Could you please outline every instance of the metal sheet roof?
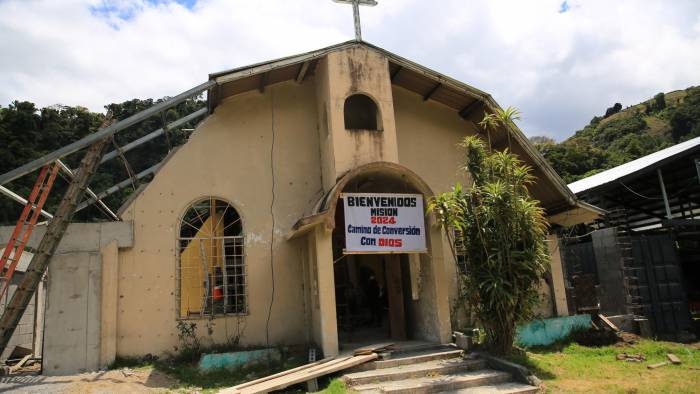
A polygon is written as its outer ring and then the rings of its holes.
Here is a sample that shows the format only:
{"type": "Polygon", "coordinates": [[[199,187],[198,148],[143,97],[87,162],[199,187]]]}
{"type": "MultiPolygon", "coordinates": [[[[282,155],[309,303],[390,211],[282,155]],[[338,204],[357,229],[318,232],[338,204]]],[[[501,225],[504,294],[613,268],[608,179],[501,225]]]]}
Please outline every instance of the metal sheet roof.
{"type": "Polygon", "coordinates": [[[616,181],[620,181],[629,176],[645,170],[650,170],[659,166],[678,155],[700,148],[700,136],[696,138],[686,141],[640,158],[580,180],[571,183],[567,186],[576,194],[616,181]]]}

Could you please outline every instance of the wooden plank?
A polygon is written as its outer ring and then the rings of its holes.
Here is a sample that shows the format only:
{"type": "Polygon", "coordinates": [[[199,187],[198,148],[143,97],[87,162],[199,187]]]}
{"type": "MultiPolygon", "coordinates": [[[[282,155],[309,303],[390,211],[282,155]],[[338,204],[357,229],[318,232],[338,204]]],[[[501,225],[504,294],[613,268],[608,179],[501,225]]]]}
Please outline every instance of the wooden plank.
{"type": "Polygon", "coordinates": [[[308,381],[329,374],[355,366],[366,362],[376,360],[379,356],[373,352],[373,354],[350,357],[344,357],[306,370],[302,370],[257,384],[240,389],[234,388],[220,391],[220,393],[231,393],[248,394],[267,393],[273,391],[280,390],[290,386],[308,381]]]}
{"type": "Polygon", "coordinates": [[[661,362],[659,363],[647,365],[647,368],[650,369],[655,369],[661,367],[662,367],[669,364],[669,362],[661,362]]]}
{"type": "Polygon", "coordinates": [[[329,357],[318,361],[287,370],[271,375],[261,378],[244,383],[233,387],[239,389],[247,387],[267,381],[272,379],[291,374],[292,373],[309,368],[328,362],[334,359],[334,357],[329,357]]]}
{"type": "Polygon", "coordinates": [[[667,356],[668,360],[675,365],[678,365],[682,363],[681,359],[674,354],[670,353],[668,353],[667,356]]]}
{"type": "Polygon", "coordinates": [[[346,361],[352,358],[352,356],[348,356],[344,357],[332,357],[324,359],[316,363],[308,364],[265,377],[249,382],[232,387],[240,392],[250,387],[261,385],[272,380],[279,379],[283,379],[288,376],[296,374],[313,372],[319,369],[328,367],[329,366],[346,361]]]}
{"type": "Polygon", "coordinates": [[[380,344],[376,344],[362,347],[354,350],[354,355],[364,355],[372,353],[377,351],[386,349],[394,347],[394,343],[378,343],[380,344]]]}
{"type": "Polygon", "coordinates": [[[405,316],[400,259],[400,255],[389,255],[385,260],[385,264],[388,304],[389,306],[389,318],[391,338],[395,340],[407,340],[406,329],[405,316]]]}
{"type": "Polygon", "coordinates": [[[18,363],[11,367],[10,368],[10,372],[14,372],[20,369],[27,361],[33,357],[32,353],[31,354],[25,355],[18,363]]]}
{"type": "Polygon", "coordinates": [[[303,82],[310,64],[310,61],[305,61],[307,62],[303,62],[295,79],[296,83],[301,83],[303,82]]]}
{"type": "Polygon", "coordinates": [[[619,328],[603,315],[602,314],[598,314],[598,318],[603,322],[610,328],[614,331],[619,331],[619,328]]]}

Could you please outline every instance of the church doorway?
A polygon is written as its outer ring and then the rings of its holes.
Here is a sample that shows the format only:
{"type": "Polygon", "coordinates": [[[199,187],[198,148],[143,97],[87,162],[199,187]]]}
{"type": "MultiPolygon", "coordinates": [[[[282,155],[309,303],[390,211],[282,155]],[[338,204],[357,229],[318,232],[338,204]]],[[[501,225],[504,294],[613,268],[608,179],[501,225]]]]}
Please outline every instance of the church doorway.
{"type": "MultiPolygon", "coordinates": [[[[420,265],[420,253],[366,253],[349,251],[346,238],[347,224],[351,224],[351,220],[345,221],[345,198],[339,198],[335,212],[335,228],[332,235],[333,253],[333,263],[338,339],[340,349],[357,347],[365,344],[392,341],[403,341],[413,339],[424,339],[414,328],[415,311],[418,307],[416,282],[420,272],[415,269],[416,264],[411,265],[411,261],[420,265]]],[[[343,189],[343,193],[358,193],[390,195],[422,194],[403,180],[381,174],[373,174],[368,176],[360,176],[350,181],[343,189]]],[[[423,209],[422,205],[418,210],[421,218],[423,209]]]]}
{"type": "Polygon", "coordinates": [[[375,254],[354,254],[345,256],[334,265],[334,273],[336,296],[336,310],[339,344],[343,347],[351,347],[367,343],[373,343],[390,340],[399,341],[410,339],[411,335],[409,314],[410,308],[410,279],[408,269],[408,255],[402,254],[379,255],[375,254]]]}
{"type": "Polygon", "coordinates": [[[302,250],[308,277],[307,295],[309,338],[321,347],[324,356],[338,355],[341,350],[377,342],[419,341],[441,343],[449,341],[451,331],[448,293],[450,282],[445,270],[442,235],[432,216],[425,213],[425,204],[434,194],[424,181],[410,170],[395,163],[373,162],[356,168],[343,175],[322,199],[318,201],[310,215],[298,221],[293,234],[308,234],[302,250]]]}

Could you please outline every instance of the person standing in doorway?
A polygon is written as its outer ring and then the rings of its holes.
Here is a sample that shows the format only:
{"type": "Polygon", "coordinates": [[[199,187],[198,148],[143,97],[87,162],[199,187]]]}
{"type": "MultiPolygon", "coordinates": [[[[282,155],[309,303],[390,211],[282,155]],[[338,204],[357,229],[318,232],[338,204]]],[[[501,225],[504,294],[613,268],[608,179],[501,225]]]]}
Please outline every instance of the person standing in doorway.
{"type": "Polygon", "coordinates": [[[374,275],[371,275],[367,283],[367,289],[366,293],[367,301],[367,306],[370,311],[370,325],[375,326],[381,326],[381,313],[382,309],[381,298],[381,293],[379,285],[374,275]]]}

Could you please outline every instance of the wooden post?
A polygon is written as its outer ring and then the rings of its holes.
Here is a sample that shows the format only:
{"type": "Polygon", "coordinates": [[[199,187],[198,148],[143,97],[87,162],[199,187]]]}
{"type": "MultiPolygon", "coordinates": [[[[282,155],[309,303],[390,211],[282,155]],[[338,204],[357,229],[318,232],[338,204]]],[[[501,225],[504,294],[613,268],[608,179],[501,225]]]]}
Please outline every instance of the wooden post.
{"type": "Polygon", "coordinates": [[[387,256],[385,260],[385,266],[387,289],[386,288],[389,308],[389,318],[391,338],[395,340],[407,340],[402,282],[402,278],[400,260],[400,255],[396,254],[392,254],[387,256]]]}

